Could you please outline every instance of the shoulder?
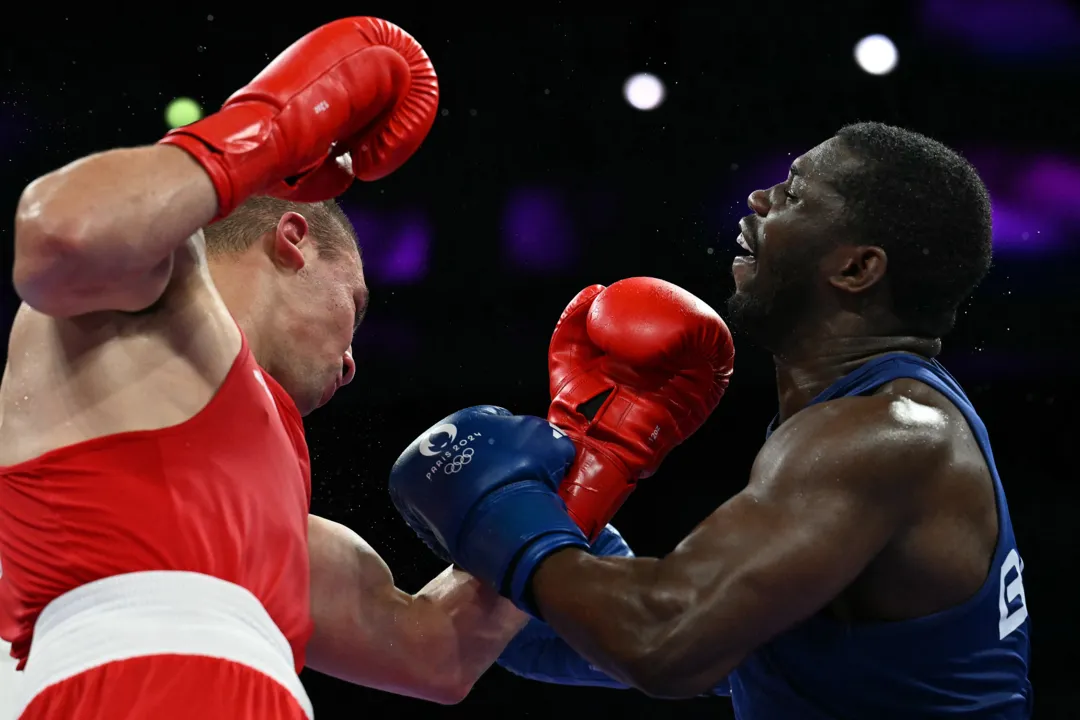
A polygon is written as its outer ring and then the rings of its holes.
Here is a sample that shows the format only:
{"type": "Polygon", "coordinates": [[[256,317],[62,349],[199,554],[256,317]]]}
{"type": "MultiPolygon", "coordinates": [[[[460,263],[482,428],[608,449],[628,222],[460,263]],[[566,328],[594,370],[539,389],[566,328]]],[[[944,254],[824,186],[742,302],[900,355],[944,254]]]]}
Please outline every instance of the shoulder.
{"type": "Polygon", "coordinates": [[[821,482],[877,493],[888,493],[893,489],[903,489],[907,494],[920,479],[929,478],[950,457],[953,435],[949,414],[900,392],[885,391],[871,396],[841,398],[804,409],[783,424],[768,441],[756,460],[753,476],[763,481],[808,483],[821,482]]]}

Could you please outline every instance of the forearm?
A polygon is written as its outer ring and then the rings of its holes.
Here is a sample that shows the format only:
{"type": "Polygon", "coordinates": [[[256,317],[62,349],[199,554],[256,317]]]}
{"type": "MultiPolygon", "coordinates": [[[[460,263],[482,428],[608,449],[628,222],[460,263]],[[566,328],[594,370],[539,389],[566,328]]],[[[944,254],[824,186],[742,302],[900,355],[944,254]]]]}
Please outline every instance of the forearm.
{"type": "Polygon", "coordinates": [[[512,605],[468,574],[448,568],[412,597],[392,586],[371,586],[339,584],[333,593],[319,593],[319,603],[312,597],[316,631],[308,648],[308,666],[321,672],[360,685],[444,704],[458,703],[528,619],[512,605]]]}
{"type": "Polygon", "coordinates": [[[174,147],[158,145],[144,147],[112,150],[83,158],[36,180],[22,192],[16,215],[14,280],[20,295],[34,307],[36,299],[48,305],[47,291],[66,285],[92,284],[106,277],[121,283],[126,278],[146,275],[167,261],[183,241],[212,219],[217,208],[216,190],[204,170],[186,152],[174,147]]]}
{"type": "Polygon", "coordinates": [[[533,596],[546,622],[563,638],[594,665],[614,677],[651,695],[677,697],[691,697],[705,691],[721,679],[729,668],[717,673],[715,662],[697,663],[692,640],[701,628],[694,628],[693,606],[700,601],[687,584],[674,582],[668,577],[662,560],[646,558],[595,558],[583,552],[571,549],[554,554],[540,566],[532,580],[533,596]],[[706,668],[710,676],[698,677],[702,667],[706,668]],[[671,677],[682,677],[681,682],[671,683],[671,677]]]}
{"type": "Polygon", "coordinates": [[[462,698],[480,676],[494,663],[509,643],[528,622],[528,617],[488,587],[463,571],[448,567],[413,597],[413,611],[417,618],[419,651],[428,654],[427,662],[434,671],[451,674],[443,680],[451,687],[462,689],[462,698]]]}

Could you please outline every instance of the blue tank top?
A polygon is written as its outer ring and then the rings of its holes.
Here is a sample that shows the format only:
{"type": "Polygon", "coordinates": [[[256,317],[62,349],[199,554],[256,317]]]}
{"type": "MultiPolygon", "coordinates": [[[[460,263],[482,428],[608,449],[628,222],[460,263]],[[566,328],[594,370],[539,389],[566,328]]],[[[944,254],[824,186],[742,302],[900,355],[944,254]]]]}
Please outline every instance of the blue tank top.
{"type": "MultiPolygon", "coordinates": [[[[869,395],[888,382],[907,377],[924,383],[947,397],[963,414],[985,458],[993,480],[1000,531],[989,575],[980,590],[964,604],[929,616],[900,622],[848,624],[819,613],[752,652],[729,677],[733,706],[739,720],[911,720],[954,717],[1002,720],[1028,719],[1032,711],[1032,690],[1028,678],[1030,625],[1022,581],[1023,563],[1019,556],[1006,500],[994,460],[986,428],[956,380],[938,362],[902,352],[873,359],[824,390],[810,404],[851,396],[869,395]]],[[[769,434],[777,427],[774,419],[769,434]]]]}

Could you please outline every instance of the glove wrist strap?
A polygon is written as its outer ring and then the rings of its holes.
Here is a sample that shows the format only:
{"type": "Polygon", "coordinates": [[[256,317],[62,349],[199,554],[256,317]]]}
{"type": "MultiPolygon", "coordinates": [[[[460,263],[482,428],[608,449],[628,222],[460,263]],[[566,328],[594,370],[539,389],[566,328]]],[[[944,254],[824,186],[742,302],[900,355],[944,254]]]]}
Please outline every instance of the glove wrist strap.
{"type": "Polygon", "coordinates": [[[224,218],[251,196],[281,180],[278,153],[272,141],[275,132],[272,109],[260,103],[247,102],[228,106],[198,122],[170,131],[159,143],[175,145],[184,150],[204,168],[214,185],[218,198],[218,211],[213,221],[224,218]]]}
{"type": "Polygon", "coordinates": [[[525,487],[520,483],[501,488],[490,494],[473,512],[466,528],[458,536],[468,539],[452,554],[468,572],[495,585],[501,594],[527,613],[536,616],[538,612],[527,591],[529,580],[542,560],[556,550],[566,547],[588,548],[587,539],[567,513],[562,500],[543,484],[537,482],[534,487],[525,487]]]}
{"type": "Polygon", "coordinates": [[[566,504],[567,511],[592,543],[637,486],[625,464],[598,448],[581,444],[574,462],[560,485],[559,495],[566,504]]]}

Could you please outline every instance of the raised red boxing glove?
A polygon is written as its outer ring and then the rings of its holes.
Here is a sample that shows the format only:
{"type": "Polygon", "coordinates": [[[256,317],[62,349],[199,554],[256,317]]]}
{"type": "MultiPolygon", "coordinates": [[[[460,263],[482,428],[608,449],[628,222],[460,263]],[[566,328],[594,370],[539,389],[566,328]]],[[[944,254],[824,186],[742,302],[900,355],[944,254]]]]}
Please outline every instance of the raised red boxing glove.
{"type": "Polygon", "coordinates": [[[230,97],[220,111],[200,121],[171,131],[160,142],[182,148],[201,164],[215,185],[219,203],[218,220],[252,195],[268,195],[303,202],[315,202],[339,196],[357,178],[368,181],[379,179],[396,170],[417,150],[432,126],[438,105],[438,83],[432,64],[421,46],[402,29],[386,21],[367,17],[354,17],[331,22],[305,35],[282,53],[245,87],[230,97]]]}
{"type": "Polygon", "coordinates": [[[622,280],[606,288],[598,284],[581,291],[564,311],[556,327],[549,347],[549,368],[552,402],[547,419],[574,440],[578,448],[575,461],[565,476],[559,491],[576,523],[593,541],[637,485],[637,481],[652,475],[669,452],[695,432],[714,410],[727,388],[733,365],[734,347],[727,325],[712,308],[685,290],[662,280],[641,277],[622,280]]]}

